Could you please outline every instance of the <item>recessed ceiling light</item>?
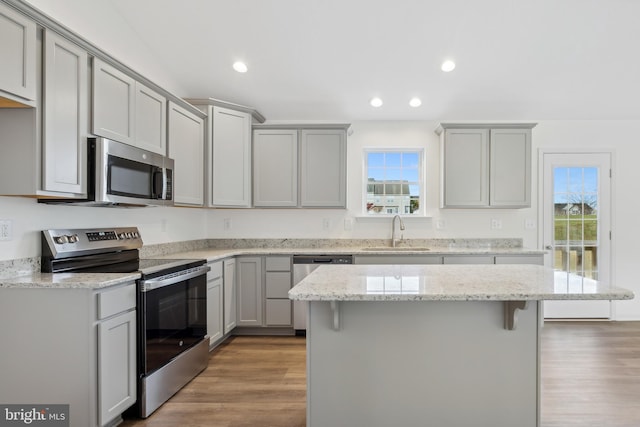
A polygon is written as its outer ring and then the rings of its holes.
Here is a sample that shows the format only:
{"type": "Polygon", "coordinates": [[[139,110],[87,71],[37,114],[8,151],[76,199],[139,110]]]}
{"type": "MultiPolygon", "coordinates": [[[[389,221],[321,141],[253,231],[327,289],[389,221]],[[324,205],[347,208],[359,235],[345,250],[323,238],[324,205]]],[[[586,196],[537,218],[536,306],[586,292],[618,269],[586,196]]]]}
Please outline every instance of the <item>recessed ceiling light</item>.
{"type": "Polygon", "coordinates": [[[240,73],[245,73],[248,71],[248,67],[247,66],[244,62],[238,61],[233,64],[233,66],[234,70],[240,73]]]}
{"type": "Polygon", "coordinates": [[[409,101],[409,105],[412,107],[417,107],[421,106],[422,102],[420,98],[416,97],[414,97],[409,101]]]}
{"type": "Polygon", "coordinates": [[[370,100],[370,105],[377,108],[377,107],[381,107],[383,104],[383,103],[382,99],[378,97],[375,97],[370,100]]]}
{"type": "Polygon", "coordinates": [[[444,61],[441,67],[442,71],[447,72],[449,72],[456,68],[454,67],[456,66],[454,62],[450,60],[445,60],[447,61],[444,61]]]}

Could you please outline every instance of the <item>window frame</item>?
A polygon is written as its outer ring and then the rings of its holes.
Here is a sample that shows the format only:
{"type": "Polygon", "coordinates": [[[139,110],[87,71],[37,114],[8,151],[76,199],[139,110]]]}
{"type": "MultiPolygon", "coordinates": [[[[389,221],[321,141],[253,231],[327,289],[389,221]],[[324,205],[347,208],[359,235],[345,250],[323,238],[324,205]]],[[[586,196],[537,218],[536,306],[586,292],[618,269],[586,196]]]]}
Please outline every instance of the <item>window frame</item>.
{"type": "MultiPolygon", "coordinates": [[[[391,217],[398,215],[405,217],[426,217],[426,151],[424,147],[403,147],[397,148],[393,147],[364,147],[362,154],[362,162],[363,168],[362,179],[363,183],[361,193],[362,200],[361,203],[361,211],[363,216],[368,218],[391,217]],[[418,195],[419,207],[417,211],[413,213],[406,213],[402,212],[392,213],[387,212],[371,214],[367,209],[369,168],[368,159],[370,153],[395,153],[399,154],[414,153],[418,155],[418,178],[417,185],[419,186],[418,195]]],[[[415,185],[412,181],[410,185],[415,185]]],[[[387,206],[385,203],[385,212],[387,206]]]]}

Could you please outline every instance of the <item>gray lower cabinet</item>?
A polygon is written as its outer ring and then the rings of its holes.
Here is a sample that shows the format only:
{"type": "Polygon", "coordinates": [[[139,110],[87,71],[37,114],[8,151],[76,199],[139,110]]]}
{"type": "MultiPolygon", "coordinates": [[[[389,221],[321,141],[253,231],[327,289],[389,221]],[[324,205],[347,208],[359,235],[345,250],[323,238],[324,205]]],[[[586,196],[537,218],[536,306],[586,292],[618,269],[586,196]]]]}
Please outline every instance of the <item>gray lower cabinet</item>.
{"type": "Polygon", "coordinates": [[[532,254],[534,255],[495,255],[495,264],[525,264],[544,265],[544,255],[532,254]]]}
{"type": "Polygon", "coordinates": [[[452,255],[450,256],[443,256],[443,264],[494,264],[494,255],[452,255]]]}
{"type": "Polygon", "coordinates": [[[266,256],[264,257],[236,257],[236,266],[238,298],[237,309],[237,327],[292,327],[292,303],[287,296],[292,283],[291,264],[291,256],[266,256]]]}
{"type": "Polygon", "coordinates": [[[0,342],[7,343],[2,350],[0,401],[4,404],[47,404],[62,403],[70,405],[69,426],[74,427],[98,427],[117,425],[122,412],[136,402],[136,285],[132,282],[96,290],[73,288],[0,288],[0,323],[14,325],[9,328],[0,328],[0,342]]]}
{"type": "Polygon", "coordinates": [[[237,308],[237,326],[263,326],[263,296],[262,265],[263,261],[262,257],[236,257],[236,264],[237,308]]]}
{"type": "Polygon", "coordinates": [[[233,258],[223,260],[223,264],[224,308],[224,318],[223,322],[225,335],[227,334],[235,328],[237,324],[237,297],[236,274],[236,260],[233,258]]]}
{"type": "Polygon", "coordinates": [[[37,28],[35,22],[5,5],[0,4],[0,58],[2,58],[2,65],[0,69],[0,102],[8,95],[7,106],[11,106],[11,101],[16,100],[20,102],[27,101],[32,101],[36,99],[36,34],[37,28]]]}
{"type": "Polygon", "coordinates": [[[447,255],[414,255],[400,254],[392,255],[358,255],[354,256],[354,264],[454,264],[529,264],[544,265],[544,259],[542,254],[513,254],[505,255],[487,254],[477,255],[473,254],[447,255]]]}
{"type": "Polygon", "coordinates": [[[269,256],[265,258],[265,326],[292,326],[292,303],[288,297],[288,293],[292,285],[292,261],[290,256],[269,256]]]}
{"type": "Polygon", "coordinates": [[[218,343],[224,336],[224,302],[223,279],[223,261],[209,263],[210,270],[207,274],[207,333],[209,336],[210,348],[218,343]]]}
{"type": "Polygon", "coordinates": [[[443,264],[443,257],[438,255],[356,255],[354,258],[354,264],[415,264],[421,265],[422,264],[443,264]]]}

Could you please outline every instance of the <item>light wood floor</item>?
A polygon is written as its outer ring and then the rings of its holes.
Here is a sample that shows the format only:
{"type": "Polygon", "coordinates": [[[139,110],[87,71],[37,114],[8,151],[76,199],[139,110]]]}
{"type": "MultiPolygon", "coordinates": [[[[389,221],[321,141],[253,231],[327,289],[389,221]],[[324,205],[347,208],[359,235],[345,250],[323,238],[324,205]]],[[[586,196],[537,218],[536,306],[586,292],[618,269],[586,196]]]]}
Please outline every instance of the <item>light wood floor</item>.
{"type": "MultiPolygon", "coordinates": [[[[300,337],[234,337],[216,349],[211,356],[209,367],[146,420],[126,420],[121,427],[260,427],[305,427],[305,339],[300,337]]],[[[542,340],[542,427],[640,427],[640,322],[553,322],[545,324],[542,340]]]]}

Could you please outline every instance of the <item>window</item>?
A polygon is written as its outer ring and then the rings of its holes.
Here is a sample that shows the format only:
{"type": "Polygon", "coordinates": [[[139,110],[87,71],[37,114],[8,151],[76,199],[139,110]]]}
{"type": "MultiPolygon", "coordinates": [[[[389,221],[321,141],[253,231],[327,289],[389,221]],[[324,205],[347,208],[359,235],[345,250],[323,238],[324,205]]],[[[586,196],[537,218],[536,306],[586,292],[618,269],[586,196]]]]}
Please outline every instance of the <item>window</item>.
{"type": "Polygon", "coordinates": [[[364,211],[369,215],[388,215],[403,214],[410,215],[419,213],[421,207],[423,150],[365,150],[364,156],[365,166],[365,191],[364,198],[365,202],[364,211]]]}

